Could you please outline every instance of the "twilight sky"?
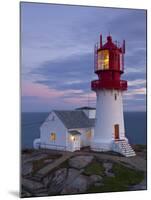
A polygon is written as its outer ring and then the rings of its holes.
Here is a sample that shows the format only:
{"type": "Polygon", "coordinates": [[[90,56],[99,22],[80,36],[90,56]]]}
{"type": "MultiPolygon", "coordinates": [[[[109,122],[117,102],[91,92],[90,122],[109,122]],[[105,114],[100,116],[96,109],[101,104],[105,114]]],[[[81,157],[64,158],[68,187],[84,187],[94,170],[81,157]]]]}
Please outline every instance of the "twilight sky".
{"type": "Polygon", "coordinates": [[[128,90],[123,97],[125,111],[146,111],[146,10],[120,9],[116,9],[96,7],[86,7],[63,5],[25,3],[21,3],[21,71],[22,103],[22,110],[27,112],[50,111],[53,109],[71,109],[82,106],[95,106],[96,98],[95,92],[91,91],[90,86],[90,81],[98,78],[93,71],[93,54],[94,44],[99,41],[99,34],[103,33],[103,41],[106,41],[106,36],[110,33],[114,39],[120,42],[124,39],[126,40],[125,71],[122,79],[128,80],[128,90]]]}

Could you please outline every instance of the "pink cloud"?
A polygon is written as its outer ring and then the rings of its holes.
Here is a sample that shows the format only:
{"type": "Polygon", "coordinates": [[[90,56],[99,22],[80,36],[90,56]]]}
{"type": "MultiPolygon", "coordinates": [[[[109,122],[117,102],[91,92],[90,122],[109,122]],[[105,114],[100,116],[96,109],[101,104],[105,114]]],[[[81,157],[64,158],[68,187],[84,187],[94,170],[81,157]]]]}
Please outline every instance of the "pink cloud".
{"type": "Polygon", "coordinates": [[[71,90],[71,89],[64,91],[57,90],[44,85],[37,83],[35,83],[24,81],[22,83],[22,96],[35,97],[39,98],[39,100],[37,99],[36,101],[39,105],[39,101],[44,104],[49,104],[53,103],[54,104],[58,104],[59,102],[62,104],[74,106],[83,106],[88,104],[88,100],[90,104],[94,104],[95,103],[96,95],[94,92],[88,93],[83,93],[83,91],[81,90],[71,90]],[[67,96],[66,95],[70,97],[65,98],[63,98],[67,96]]]}
{"type": "Polygon", "coordinates": [[[62,91],[57,90],[48,88],[48,87],[41,84],[35,83],[24,81],[22,84],[22,96],[32,96],[44,98],[55,98],[60,97],[64,95],[64,92],[62,91]]]}
{"type": "Polygon", "coordinates": [[[83,106],[81,105],[87,105],[89,103],[94,104],[96,100],[96,94],[93,92],[90,93],[85,93],[78,95],[76,96],[78,97],[71,97],[64,100],[66,103],[74,104],[79,105],[83,106]]]}

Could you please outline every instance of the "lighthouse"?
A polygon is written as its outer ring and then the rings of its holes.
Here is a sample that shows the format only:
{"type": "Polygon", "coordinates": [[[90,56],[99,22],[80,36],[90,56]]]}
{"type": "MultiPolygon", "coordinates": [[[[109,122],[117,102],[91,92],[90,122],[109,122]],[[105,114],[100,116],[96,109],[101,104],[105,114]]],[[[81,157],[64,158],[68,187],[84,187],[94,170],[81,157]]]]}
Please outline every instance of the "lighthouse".
{"type": "Polygon", "coordinates": [[[136,155],[134,151],[130,145],[128,139],[125,135],[124,119],[123,108],[123,102],[122,98],[123,94],[127,89],[127,81],[120,78],[124,72],[124,65],[125,43],[125,39],[121,46],[117,41],[113,43],[111,35],[107,36],[107,40],[103,45],[102,40],[102,35],[100,35],[100,42],[99,46],[95,44],[94,61],[95,59],[94,70],[98,76],[98,80],[93,80],[91,83],[91,89],[96,92],[96,98],[97,96],[96,105],[96,116],[94,129],[94,133],[91,144],[91,149],[95,151],[114,151],[119,153],[127,157],[136,155]]]}

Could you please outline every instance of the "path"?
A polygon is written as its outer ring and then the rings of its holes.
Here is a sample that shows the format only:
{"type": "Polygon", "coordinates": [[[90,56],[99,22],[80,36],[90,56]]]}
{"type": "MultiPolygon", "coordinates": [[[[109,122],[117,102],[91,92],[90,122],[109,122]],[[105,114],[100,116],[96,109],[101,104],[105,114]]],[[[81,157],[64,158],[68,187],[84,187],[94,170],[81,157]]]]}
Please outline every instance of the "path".
{"type": "Polygon", "coordinates": [[[52,163],[49,164],[39,170],[36,174],[36,176],[38,176],[42,178],[43,177],[49,173],[58,166],[64,162],[72,156],[73,156],[72,152],[65,152],[67,153],[63,153],[62,157],[56,160],[52,163]]]}

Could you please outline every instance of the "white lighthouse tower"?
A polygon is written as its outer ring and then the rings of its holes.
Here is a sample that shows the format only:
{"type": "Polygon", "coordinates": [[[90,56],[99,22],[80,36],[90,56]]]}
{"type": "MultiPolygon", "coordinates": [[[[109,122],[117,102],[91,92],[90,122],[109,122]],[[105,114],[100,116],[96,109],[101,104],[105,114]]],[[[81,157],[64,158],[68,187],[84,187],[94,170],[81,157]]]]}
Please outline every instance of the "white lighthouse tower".
{"type": "Polygon", "coordinates": [[[107,37],[107,42],[104,44],[102,44],[102,35],[100,35],[100,46],[95,48],[95,72],[98,76],[99,79],[91,82],[91,87],[96,93],[97,98],[96,107],[96,118],[94,130],[94,136],[91,143],[91,149],[95,151],[115,151],[120,153],[125,156],[134,156],[135,152],[134,151],[129,144],[128,140],[125,135],[124,119],[123,112],[123,105],[122,98],[123,92],[127,90],[127,81],[121,80],[121,76],[124,72],[124,62],[125,44],[124,40],[122,47],[114,43],[113,43],[111,35],[107,37]]]}

